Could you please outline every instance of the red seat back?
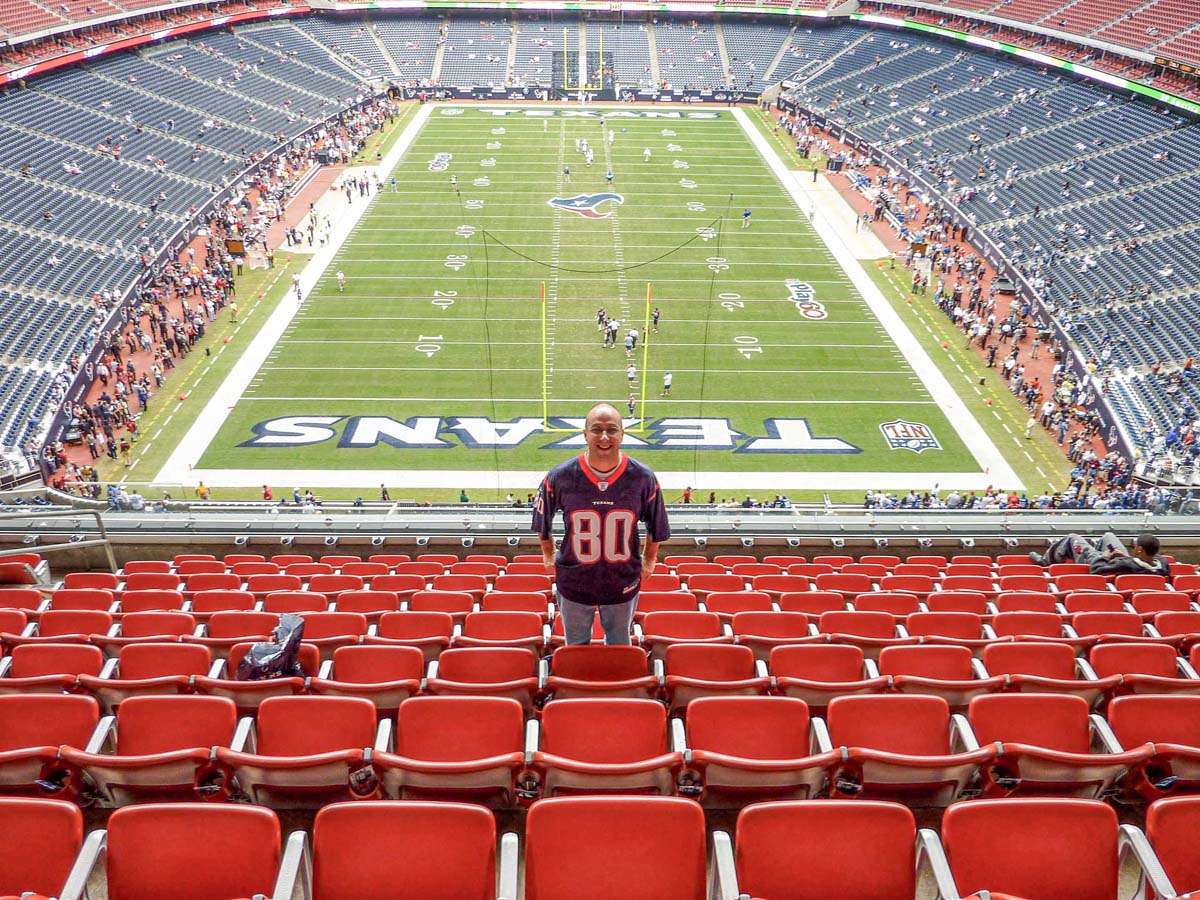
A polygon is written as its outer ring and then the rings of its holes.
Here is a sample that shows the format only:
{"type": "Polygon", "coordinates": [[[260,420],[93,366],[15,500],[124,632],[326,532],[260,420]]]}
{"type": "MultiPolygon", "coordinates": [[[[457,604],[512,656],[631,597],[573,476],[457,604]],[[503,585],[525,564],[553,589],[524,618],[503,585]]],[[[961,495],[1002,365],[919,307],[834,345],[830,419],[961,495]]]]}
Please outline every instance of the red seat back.
{"type": "Polygon", "coordinates": [[[666,649],[664,662],[667,675],[706,681],[735,681],[749,679],[755,677],[755,662],[753,650],[748,647],[730,644],[724,645],[714,645],[681,643],[671,645],[666,649]]]}
{"type": "Polygon", "coordinates": [[[990,675],[1025,675],[1066,680],[1076,679],[1075,652],[1069,644],[1018,641],[991,644],[984,648],[983,659],[985,667],[990,675]]]}
{"type": "Polygon", "coordinates": [[[997,742],[1019,743],[1063,752],[1088,753],[1090,744],[1089,721],[1090,708],[1086,700],[1078,696],[1043,693],[984,694],[971,699],[968,709],[969,721],[981,745],[997,742]]]}
{"type": "Polygon", "coordinates": [[[1122,746],[1128,749],[1149,742],[1170,743],[1200,748],[1200,695],[1134,695],[1114,698],[1107,712],[1108,720],[1122,746]]]}
{"type": "Polygon", "coordinates": [[[910,755],[942,755],[949,752],[949,706],[941,697],[921,695],[862,695],[838,697],[830,701],[827,718],[832,742],[836,746],[859,747],[910,755]]]}
{"type": "Polygon", "coordinates": [[[862,680],[864,676],[863,662],[865,656],[860,648],[850,645],[813,644],[776,647],[770,651],[768,668],[772,675],[828,683],[842,683],[862,680]]]}
{"type": "Polygon", "coordinates": [[[662,704],[652,700],[588,698],[551,701],[543,709],[541,749],[547,753],[597,765],[630,763],[655,757],[667,753],[666,711],[662,704]]]}
{"type": "Polygon", "coordinates": [[[438,678],[452,682],[482,684],[493,684],[535,677],[537,669],[537,658],[528,650],[521,648],[461,648],[445,650],[438,658],[438,678]]]}
{"type": "Polygon", "coordinates": [[[789,697],[703,697],[692,700],[688,706],[686,727],[687,747],[741,758],[782,760],[803,758],[809,755],[810,743],[808,706],[803,700],[789,697]]]}
{"type": "MultiPolygon", "coordinates": [[[[99,706],[92,697],[82,695],[52,694],[13,694],[0,696],[0,752],[46,746],[56,747],[64,745],[81,748],[86,746],[99,720],[99,706]]],[[[0,868],[0,881],[5,880],[4,870],[0,868]]]]}
{"type": "Polygon", "coordinates": [[[174,695],[128,697],[117,707],[117,752],[121,755],[147,755],[187,749],[230,745],[237,722],[237,710],[232,700],[222,697],[174,695]]]}
{"type": "Polygon", "coordinates": [[[1196,835],[1200,833],[1200,797],[1173,797],[1158,800],[1149,806],[1146,817],[1146,835],[1175,889],[1183,894],[1200,890],[1200,855],[1195,852],[1196,835]]]}
{"type": "Polygon", "coordinates": [[[923,645],[889,647],[882,650],[879,657],[879,670],[882,675],[908,675],[931,679],[961,681],[973,678],[971,650],[965,647],[929,644],[923,645]]]}
{"type": "Polygon", "coordinates": [[[524,742],[524,716],[521,703],[509,698],[436,696],[420,696],[403,700],[397,713],[396,754],[418,760],[460,762],[503,755],[522,751],[524,742]]]}
{"type": "Polygon", "coordinates": [[[551,659],[551,675],[574,680],[603,682],[629,680],[643,677],[649,674],[649,666],[647,654],[638,647],[617,645],[611,646],[580,645],[561,647],[555,650],[551,659]]]}
{"type": "Polygon", "coordinates": [[[358,684],[367,684],[406,680],[418,680],[424,675],[424,655],[417,647],[377,645],[352,645],[335,649],[333,656],[333,674],[336,681],[358,684]]]}
{"type": "Polygon", "coordinates": [[[267,756],[304,756],[342,750],[367,748],[373,745],[376,732],[376,709],[372,702],[363,698],[330,696],[276,696],[262,700],[257,713],[257,753],[267,756]]]}
{"type": "Polygon", "coordinates": [[[0,844],[0,895],[20,896],[22,892],[32,891],[48,896],[59,896],[83,841],[83,816],[78,806],[61,800],[45,799],[8,798],[0,800],[0,832],[6,836],[0,844]]]}

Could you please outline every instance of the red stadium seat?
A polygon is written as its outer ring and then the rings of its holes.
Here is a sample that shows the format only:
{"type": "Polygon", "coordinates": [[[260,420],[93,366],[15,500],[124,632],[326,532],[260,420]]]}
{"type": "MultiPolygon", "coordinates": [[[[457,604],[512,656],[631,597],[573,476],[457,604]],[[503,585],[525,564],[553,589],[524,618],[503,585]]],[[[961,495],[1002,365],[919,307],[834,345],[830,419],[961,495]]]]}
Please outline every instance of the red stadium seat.
{"type": "Polygon", "coordinates": [[[335,601],[345,592],[359,591],[364,588],[364,579],[357,575],[341,573],[343,574],[314,575],[309,579],[308,590],[312,593],[322,595],[329,601],[335,601]]]}
{"type": "Polygon", "coordinates": [[[413,594],[407,601],[406,609],[421,612],[435,611],[448,613],[453,617],[455,624],[462,625],[467,617],[475,608],[476,599],[471,593],[459,591],[422,590],[413,594]]]}
{"type": "Polygon", "coordinates": [[[1126,610],[1125,602],[1122,596],[1116,592],[1084,591],[1073,591],[1062,596],[1061,603],[1068,614],[1074,614],[1084,612],[1122,612],[1126,610]]]}
{"type": "Polygon", "coordinates": [[[839,593],[830,591],[803,591],[799,592],[788,592],[781,595],[778,600],[779,607],[782,611],[803,613],[814,619],[824,613],[834,611],[842,611],[847,609],[847,602],[844,596],[839,593]]]}
{"type": "Polygon", "coordinates": [[[879,583],[880,591],[888,593],[897,592],[910,594],[921,601],[927,601],[935,589],[934,581],[932,577],[920,575],[893,575],[883,577],[879,583]]]}
{"type": "Polygon", "coordinates": [[[308,690],[314,694],[324,696],[344,696],[365,698],[375,704],[378,714],[387,715],[404,700],[418,692],[424,673],[425,660],[420,648],[404,646],[382,646],[350,645],[333,650],[332,666],[322,666],[322,676],[310,680],[308,690]]]}
{"type": "Polygon", "coordinates": [[[818,575],[815,579],[815,589],[819,591],[832,591],[840,594],[848,601],[854,600],[858,595],[871,592],[874,588],[870,577],[865,575],[832,573],[827,575],[818,575]]]}
{"type": "Polygon", "coordinates": [[[107,714],[127,697],[164,694],[169,695],[184,693],[189,690],[192,676],[207,674],[211,666],[211,653],[202,645],[145,641],[121,647],[115,672],[110,673],[107,668],[100,677],[81,675],[78,681],[79,687],[95,696],[107,714]]]}
{"type": "Polygon", "coordinates": [[[770,651],[769,670],[776,683],[776,692],[804,700],[813,711],[823,711],[833,697],[883,693],[889,687],[890,679],[879,675],[872,662],[865,660],[861,648],[848,645],[813,644],[809,645],[776,647],[770,651]]]}
{"type": "Polygon", "coordinates": [[[919,639],[899,636],[895,615],[883,612],[855,611],[835,611],[821,614],[818,623],[818,631],[835,643],[851,644],[860,648],[868,658],[875,659],[884,647],[917,644],[919,639]]]}
{"type": "Polygon", "coordinates": [[[6,836],[0,844],[0,896],[20,897],[26,892],[33,892],[45,897],[62,895],[83,841],[83,816],[78,806],[64,801],[52,799],[0,798],[0,832],[6,836]]]}
{"type": "Polygon", "coordinates": [[[535,613],[523,612],[476,612],[468,614],[461,633],[455,636],[454,647],[515,647],[524,649],[540,655],[548,645],[549,630],[544,621],[544,617],[535,613]]]}
{"type": "Polygon", "coordinates": [[[648,656],[644,650],[635,646],[609,646],[580,645],[560,647],[555,650],[550,661],[550,671],[545,683],[546,698],[551,699],[570,699],[582,697],[623,697],[653,699],[657,696],[659,681],[650,671],[648,656]]]}
{"type": "Polygon", "coordinates": [[[253,609],[256,602],[252,592],[232,589],[205,589],[192,594],[190,610],[191,614],[200,621],[206,621],[213,613],[221,611],[249,611],[253,609]]]}
{"type": "Polygon", "coordinates": [[[994,600],[995,609],[1000,613],[1021,612],[1058,613],[1057,602],[1054,595],[1046,591],[1002,591],[994,600]]]}
{"type": "Polygon", "coordinates": [[[147,590],[179,590],[182,584],[182,579],[174,573],[168,572],[164,573],[151,573],[129,574],[125,577],[123,592],[147,590]]]}
{"type": "Polygon", "coordinates": [[[114,594],[111,590],[96,588],[62,588],[52,593],[49,598],[48,610],[70,611],[74,610],[111,611],[114,601],[114,594]]]}
{"type": "Polygon", "coordinates": [[[120,580],[117,575],[109,573],[91,572],[72,572],[64,576],[63,587],[67,589],[100,589],[112,591],[116,591],[120,584],[120,580]]]}
{"type": "MultiPolygon", "coordinates": [[[[176,566],[175,573],[186,580],[194,575],[205,574],[233,574],[228,570],[231,564],[226,561],[208,560],[188,560],[176,566]]],[[[125,571],[128,573],[128,566],[125,571]]]]}
{"type": "MultiPolygon", "coordinates": [[[[1188,797],[1173,797],[1154,801],[1147,810],[1145,834],[1155,859],[1142,861],[1142,869],[1147,872],[1147,879],[1157,898],[1193,896],[1200,890],[1200,856],[1195,851],[1195,838],[1200,828],[1200,798],[1188,797]],[[1154,871],[1153,861],[1161,867],[1161,873],[1154,871]]],[[[1135,842],[1133,849],[1141,862],[1142,857],[1135,842]]]]}
{"type": "Polygon", "coordinates": [[[674,644],[666,648],[664,661],[665,675],[664,691],[671,715],[683,716],[690,702],[699,697],[736,695],[741,696],[765,695],[770,690],[770,679],[765,673],[765,665],[760,672],[751,648],[733,645],[674,644]]]}
{"type": "Polygon", "coordinates": [[[98,676],[103,666],[103,656],[99,648],[81,643],[38,643],[16,646],[8,658],[0,661],[0,694],[49,693],[74,692],[80,675],[98,676]]]}
{"type": "Polygon", "coordinates": [[[773,648],[790,644],[819,642],[825,639],[812,634],[807,616],[801,613],[787,612],[750,612],[738,612],[733,617],[731,625],[737,643],[750,648],[757,659],[766,662],[773,648]]]}
{"type": "Polygon", "coordinates": [[[511,568],[505,574],[498,576],[493,583],[493,590],[511,592],[538,592],[544,594],[548,600],[553,599],[553,590],[550,577],[545,574],[511,574],[511,568]]]}
{"type": "Polygon", "coordinates": [[[929,645],[884,648],[879,657],[879,674],[892,677],[892,689],[899,693],[932,695],[943,698],[954,712],[963,710],[974,697],[1003,690],[1006,684],[1005,676],[981,677],[981,672],[975,668],[971,650],[965,647],[929,644],[929,645]]]}
{"type": "Polygon", "coordinates": [[[165,560],[133,560],[126,563],[122,569],[122,573],[126,576],[134,574],[154,573],[169,574],[172,570],[172,563],[165,560]]]}
{"type": "Polygon", "coordinates": [[[1107,643],[1094,646],[1089,654],[1089,662],[1098,677],[1121,676],[1119,693],[1152,694],[1183,693],[1200,695],[1200,682],[1191,666],[1179,657],[1171,644],[1131,643],[1107,643]]]}
{"type": "Polygon", "coordinates": [[[752,590],[766,594],[773,600],[778,601],[782,595],[795,592],[804,592],[809,590],[810,586],[809,579],[803,576],[786,574],[765,574],[753,576],[750,581],[752,590]]]}
{"type": "Polygon", "coordinates": [[[184,636],[183,642],[201,644],[209,649],[214,660],[227,658],[231,649],[237,644],[249,640],[266,640],[279,625],[279,615],[264,612],[232,610],[213,612],[210,616],[204,634],[199,636],[184,636]]]}
{"type": "Polygon", "coordinates": [[[399,596],[394,592],[372,588],[344,593],[339,595],[335,605],[336,610],[340,612],[350,612],[364,615],[370,624],[377,625],[383,613],[399,611],[399,596]]]}
{"type": "Polygon", "coordinates": [[[641,625],[643,646],[649,651],[653,659],[662,659],[669,645],[684,642],[696,642],[709,645],[733,643],[734,637],[723,629],[719,618],[715,613],[701,612],[653,612],[646,615],[641,625]]]}
{"type": "Polygon", "coordinates": [[[304,625],[303,642],[317,647],[323,660],[331,660],[336,649],[361,643],[367,632],[368,624],[366,616],[358,613],[340,611],[336,612],[321,611],[303,614],[304,625]]]}
{"type": "Polygon", "coordinates": [[[272,592],[266,595],[262,602],[262,610],[269,613],[280,614],[286,613],[299,614],[321,612],[329,610],[329,602],[323,594],[318,594],[297,590],[272,592]]]}
{"type": "Polygon", "coordinates": [[[52,610],[41,614],[37,623],[37,633],[33,635],[21,635],[5,633],[0,637],[6,647],[15,648],[27,645],[50,643],[58,644],[69,643],[86,643],[93,634],[104,635],[112,628],[113,618],[109,613],[95,610],[52,610]]]}
{"type": "Polygon", "coordinates": [[[480,603],[480,610],[484,612],[530,612],[535,613],[542,617],[544,623],[549,623],[554,614],[554,608],[552,604],[548,603],[544,595],[536,592],[499,592],[493,591],[484,595],[480,603]]]}
{"type": "Polygon", "coordinates": [[[745,589],[746,579],[736,575],[726,573],[722,574],[698,574],[687,576],[686,581],[687,590],[695,595],[702,603],[708,595],[718,592],[737,592],[745,589]]]}
{"type": "Polygon", "coordinates": [[[1107,710],[1108,722],[1122,747],[1135,747],[1148,743],[1153,744],[1153,756],[1143,770],[1133,772],[1126,780],[1128,788],[1149,799],[1156,799],[1167,793],[1197,793],[1200,789],[1200,695],[1133,695],[1114,698],[1107,710]]]}
{"type": "Polygon", "coordinates": [[[904,617],[921,610],[920,601],[916,595],[906,593],[882,591],[857,595],[853,600],[853,606],[855,610],[870,612],[885,612],[897,617],[904,617]]]}
{"type": "Polygon", "coordinates": [[[285,574],[263,574],[247,576],[246,589],[258,599],[264,599],[269,593],[300,591],[302,587],[301,579],[297,576],[285,574]]]}
{"type": "Polygon", "coordinates": [[[44,597],[42,593],[35,588],[18,588],[0,588],[0,609],[14,609],[32,611],[39,609],[42,604],[44,597]]]}
{"type": "Polygon", "coordinates": [[[983,659],[986,670],[993,675],[1005,675],[1009,677],[1009,690],[1027,693],[1053,693],[1074,694],[1086,700],[1093,707],[1107,694],[1119,686],[1120,678],[1115,676],[1098,680],[1094,678],[1090,668],[1082,665],[1069,644],[1044,641],[1035,642],[1019,640],[1011,643],[998,643],[984,649],[983,659]]]}
{"type": "Polygon", "coordinates": [[[1133,592],[1130,602],[1135,611],[1142,615],[1143,619],[1148,620],[1160,612],[1196,612],[1195,608],[1190,601],[1189,595],[1178,591],[1164,591],[1151,590],[1133,592]]]}
{"type": "Polygon", "coordinates": [[[681,590],[681,583],[679,577],[671,572],[657,570],[641,582],[641,590],[643,595],[648,592],[673,592],[681,590]]]}
{"type": "Polygon", "coordinates": [[[391,645],[412,646],[421,649],[426,661],[435,659],[441,651],[450,645],[454,624],[452,616],[443,612],[426,612],[400,611],[384,613],[380,618],[377,636],[367,636],[365,643],[371,645],[391,645]]]}
{"type": "Polygon", "coordinates": [[[230,649],[228,660],[221,660],[217,675],[193,678],[193,688],[198,693],[229,698],[236,704],[240,715],[251,715],[267,698],[284,697],[302,693],[305,688],[305,678],[319,675],[319,652],[315,646],[301,644],[298,660],[304,675],[284,676],[258,680],[238,680],[236,676],[239,665],[252,646],[252,642],[237,643],[230,649]]]}
{"type": "Polygon", "coordinates": [[[179,642],[184,635],[192,635],[196,628],[195,619],[187,613],[171,611],[155,612],[132,612],[122,618],[120,623],[104,634],[92,634],[89,639],[91,643],[101,648],[107,657],[117,656],[126,645],[148,641],[165,642],[179,642]]]}
{"type": "Polygon", "coordinates": [[[425,691],[430,695],[507,697],[519,701],[526,715],[532,715],[534,699],[539,690],[538,661],[536,656],[527,649],[519,647],[471,647],[446,650],[430,666],[425,691]]]}
{"type": "Polygon", "coordinates": [[[982,594],[989,599],[995,599],[1000,590],[989,575],[944,575],[940,582],[940,589],[944,591],[968,591],[982,594]]]}
{"type": "Polygon", "coordinates": [[[174,589],[145,589],[141,590],[127,590],[121,594],[119,613],[126,614],[150,611],[167,610],[182,610],[184,603],[183,591],[174,589]]]}
{"type": "Polygon", "coordinates": [[[484,575],[461,574],[443,574],[445,575],[434,576],[431,582],[431,590],[436,591],[443,591],[460,592],[468,594],[477,603],[489,589],[488,579],[484,575]]]}
{"type": "MultiPolygon", "coordinates": [[[[226,591],[241,592],[242,582],[241,577],[230,573],[217,573],[209,574],[201,573],[185,577],[183,592],[185,597],[193,600],[198,593],[209,591],[226,591]]],[[[254,595],[250,595],[252,600],[254,595]]]]}
{"type": "MultiPolygon", "coordinates": [[[[99,720],[99,708],[94,698],[78,695],[29,694],[0,696],[0,793],[43,798],[47,793],[37,782],[44,781],[60,766],[57,759],[60,746],[86,747],[99,720]]],[[[4,855],[10,841],[16,838],[5,829],[5,841],[0,841],[0,856],[4,855]]],[[[0,884],[7,880],[7,870],[0,868],[0,884]]]]}
{"type": "Polygon", "coordinates": [[[769,612],[775,610],[770,596],[765,593],[753,591],[734,591],[732,592],[713,592],[708,594],[704,601],[705,611],[716,613],[724,624],[730,624],[735,614],[748,611],[769,612]]]}

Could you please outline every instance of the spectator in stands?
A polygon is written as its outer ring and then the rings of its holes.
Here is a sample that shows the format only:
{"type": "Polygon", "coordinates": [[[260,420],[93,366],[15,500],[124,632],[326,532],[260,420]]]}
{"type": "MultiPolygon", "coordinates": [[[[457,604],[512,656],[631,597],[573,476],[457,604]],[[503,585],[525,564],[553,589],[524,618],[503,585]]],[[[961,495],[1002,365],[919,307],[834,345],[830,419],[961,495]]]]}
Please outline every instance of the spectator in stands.
{"type": "Polygon", "coordinates": [[[650,468],[625,456],[620,449],[624,433],[620,413],[612,404],[598,403],[588,413],[583,431],[588,450],[551,470],[540,485],[534,507],[532,526],[540,538],[546,570],[555,575],[567,644],[589,644],[597,610],[607,644],[629,644],[631,623],[642,581],[657,567],[658,545],[670,537],[666,506],[657,478],[650,468]],[[562,510],[566,534],[556,555],[552,532],[557,510],[562,510]],[[646,543],[642,548],[637,521],[646,524],[646,543]]]}
{"type": "Polygon", "coordinates": [[[1120,540],[1111,532],[1105,532],[1097,544],[1075,533],[1069,535],[1050,547],[1045,555],[1031,551],[1030,558],[1034,564],[1045,566],[1063,562],[1076,562],[1088,565],[1090,573],[1103,575],[1132,574],[1148,574],[1169,575],[1169,563],[1159,555],[1160,543],[1157,537],[1149,533],[1143,533],[1135,539],[1132,556],[1120,540]]]}

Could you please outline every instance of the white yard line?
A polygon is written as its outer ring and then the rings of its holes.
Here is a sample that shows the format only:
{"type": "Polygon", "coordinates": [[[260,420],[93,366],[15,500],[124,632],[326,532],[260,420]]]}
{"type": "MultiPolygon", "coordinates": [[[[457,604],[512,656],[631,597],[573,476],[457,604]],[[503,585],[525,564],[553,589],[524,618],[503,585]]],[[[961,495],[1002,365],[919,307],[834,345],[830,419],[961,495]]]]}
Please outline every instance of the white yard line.
{"type": "MultiPolygon", "coordinates": [[[[199,414],[154,479],[158,483],[189,483],[204,478],[193,471],[197,463],[265,362],[303,305],[297,304],[289,291],[199,414]]],[[[328,246],[318,250],[300,273],[300,286],[303,296],[309,296],[359,220],[366,214],[376,193],[368,201],[348,206],[336,220],[328,246]]],[[[418,135],[434,107],[429,104],[422,106],[378,167],[381,176],[393,169],[418,135]]]]}
{"type": "MultiPolygon", "coordinates": [[[[845,228],[829,221],[824,210],[826,203],[816,204],[814,219],[825,219],[825,227],[814,228],[865,301],[944,412],[946,417],[983,470],[988,483],[1004,488],[1023,489],[1022,483],[1004,456],[984,431],[933,361],[861,266],[845,236],[845,228]]],[[[814,206],[815,197],[810,196],[811,188],[803,173],[789,170],[742,109],[734,108],[732,115],[801,209],[806,210],[814,206]]]]}

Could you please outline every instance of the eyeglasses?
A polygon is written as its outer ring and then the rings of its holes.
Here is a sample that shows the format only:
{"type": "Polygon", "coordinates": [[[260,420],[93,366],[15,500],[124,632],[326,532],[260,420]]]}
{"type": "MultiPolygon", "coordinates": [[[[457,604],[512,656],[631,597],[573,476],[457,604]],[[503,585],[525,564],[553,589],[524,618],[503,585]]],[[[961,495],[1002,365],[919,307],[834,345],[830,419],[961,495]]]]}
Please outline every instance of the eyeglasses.
{"type": "Polygon", "coordinates": [[[624,432],[620,427],[612,426],[605,428],[598,426],[592,426],[587,429],[589,435],[596,437],[606,436],[612,438],[620,435],[624,432]]]}

